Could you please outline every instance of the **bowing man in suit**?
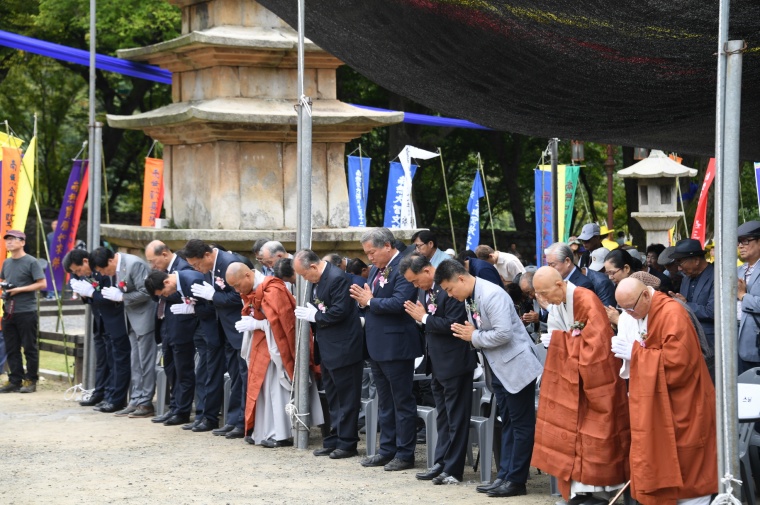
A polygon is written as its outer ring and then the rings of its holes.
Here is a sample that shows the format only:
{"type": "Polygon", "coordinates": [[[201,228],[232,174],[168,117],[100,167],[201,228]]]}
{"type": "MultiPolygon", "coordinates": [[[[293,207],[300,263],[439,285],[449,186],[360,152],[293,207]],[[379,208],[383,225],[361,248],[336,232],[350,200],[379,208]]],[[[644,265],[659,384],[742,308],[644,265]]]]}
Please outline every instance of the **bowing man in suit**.
{"type": "Polygon", "coordinates": [[[123,303],[131,347],[131,374],[132,386],[130,402],[126,408],[114,414],[118,416],[141,417],[151,417],[155,413],[152,401],[155,391],[155,365],[157,350],[156,340],[154,336],[156,304],[151,294],[146,291],[144,283],[150,271],[148,264],[138,256],[122,253],[116,253],[104,247],[99,247],[90,254],[90,262],[101,275],[108,276],[115,279],[115,285],[101,290],[103,297],[118,303],[123,303]]]}
{"type": "Polygon", "coordinates": [[[472,276],[484,279],[497,285],[503,289],[504,287],[501,277],[496,267],[487,261],[478,258],[473,250],[466,250],[458,255],[457,260],[464,265],[467,270],[472,276]]]}
{"type": "Polygon", "coordinates": [[[465,324],[454,323],[451,328],[455,336],[482,350],[485,358],[487,381],[496,398],[498,411],[502,419],[501,455],[497,478],[492,484],[477,486],[477,491],[496,497],[506,497],[526,494],[526,485],[533,448],[535,424],[535,392],[536,378],[542,373],[542,367],[533,350],[532,342],[507,293],[492,283],[472,276],[458,262],[443,262],[436,271],[435,282],[451,296],[465,303],[468,319],[465,324]]]}
{"type": "MultiPolygon", "coordinates": [[[[222,398],[223,388],[224,362],[231,381],[226,426],[213,430],[213,434],[231,439],[236,438],[244,438],[245,389],[247,381],[247,366],[240,354],[243,334],[234,327],[239,318],[243,306],[240,296],[226,281],[226,273],[230,264],[240,262],[234,253],[214,248],[197,239],[189,240],[184,248],[188,263],[196,270],[205,275],[204,284],[191,286],[193,297],[210,301],[216,310],[217,322],[217,336],[214,342],[206,342],[209,349],[208,364],[210,388],[216,396],[213,404],[207,410],[218,407],[222,398]]],[[[196,426],[193,431],[206,431],[213,428],[214,421],[208,417],[204,427],[196,426]]]]}
{"type": "MultiPolygon", "coordinates": [[[[149,284],[146,278],[146,288],[148,292],[159,297],[156,316],[156,332],[162,341],[163,361],[167,381],[171,386],[169,409],[161,416],[153,418],[153,422],[171,426],[188,423],[195,391],[195,346],[194,339],[198,326],[198,320],[191,305],[186,302],[176,288],[168,295],[155,294],[164,290],[163,283],[149,284]]],[[[163,242],[157,240],[149,243],[145,250],[146,260],[153,269],[164,273],[173,274],[179,271],[193,271],[192,267],[183,259],[172,252],[163,242]]]]}
{"type": "Polygon", "coordinates": [[[574,256],[571,248],[565,243],[557,242],[550,245],[545,251],[547,265],[556,269],[565,281],[568,281],[577,286],[583,287],[596,293],[593,283],[581,271],[574,263],[574,256]]]}
{"type": "MultiPolygon", "coordinates": [[[[81,296],[83,302],[92,306],[95,321],[100,320],[99,331],[94,331],[93,337],[97,355],[96,376],[96,385],[102,381],[102,374],[106,369],[110,371],[101,399],[93,404],[94,410],[108,413],[112,413],[123,409],[129,391],[131,367],[131,349],[124,312],[124,305],[104,298],[102,292],[103,288],[111,286],[111,278],[92,270],[89,261],[89,253],[82,249],[73,249],[64,257],[63,264],[65,270],[77,277],[69,281],[73,291],[81,296]],[[102,362],[103,354],[107,362],[105,366],[102,362]],[[98,342],[102,340],[102,347],[98,342]]],[[[84,406],[98,398],[96,389],[95,395],[87,402],[79,402],[84,406]]]]}
{"type": "Polygon", "coordinates": [[[758,332],[760,332],[760,284],[757,280],[760,274],[757,262],[760,257],[760,221],[750,221],[739,226],[738,231],[739,254],[744,265],[738,268],[738,282],[737,299],[739,323],[738,349],[739,355],[739,374],[751,368],[760,367],[760,350],[758,346],[758,332]]]}
{"type": "MultiPolygon", "coordinates": [[[[425,472],[415,474],[418,480],[432,480],[433,484],[457,484],[462,482],[469,431],[473,372],[476,365],[476,353],[469,343],[455,337],[450,327],[455,323],[464,324],[467,319],[464,303],[450,296],[434,282],[435,268],[424,255],[414,254],[403,259],[399,265],[400,273],[419,290],[417,302],[405,301],[405,311],[424,328],[426,340],[428,373],[432,374],[431,387],[437,413],[438,438],[435,455],[435,464],[425,472]]],[[[456,260],[449,259],[439,263],[452,262],[456,260]]]]}
{"type": "Polygon", "coordinates": [[[323,448],[314,451],[315,457],[328,455],[332,460],[357,456],[358,428],[358,417],[361,400],[363,365],[363,331],[357,306],[349,294],[350,280],[343,271],[332,263],[322,260],[311,250],[305,249],[296,254],[293,263],[296,273],[313,285],[309,305],[295,308],[296,317],[310,322],[315,335],[315,360],[319,358],[324,388],[328,403],[331,423],[330,433],[323,441],[323,448]]]}
{"type": "Polygon", "coordinates": [[[393,234],[386,227],[367,231],[361,238],[362,248],[373,266],[369,274],[368,283],[363,286],[354,285],[350,287],[351,297],[357,301],[365,319],[365,331],[367,348],[371,362],[372,375],[375,381],[379,403],[380,449],[376,455],[363,459],[361,465],[368,467],[383,466],[387,472],[413,468],[416,443],[416,404],[413,394],[413,375],[415,358],[422,355],[421,341],[416,323],[404,310],[404,301],[417,301],[417,290],[401,274],[398,267],[400,260],[399,251],[393,246],[394,240],[393,234]]]}

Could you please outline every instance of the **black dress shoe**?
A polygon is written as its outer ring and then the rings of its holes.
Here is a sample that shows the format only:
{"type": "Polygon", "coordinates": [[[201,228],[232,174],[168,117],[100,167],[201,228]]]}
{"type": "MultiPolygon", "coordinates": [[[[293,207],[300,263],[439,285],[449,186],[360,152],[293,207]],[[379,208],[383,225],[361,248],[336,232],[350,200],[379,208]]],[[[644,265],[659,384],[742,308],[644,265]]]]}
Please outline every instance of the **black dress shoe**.
{"type": "Polygon", "coordinates": [[[174,415],[172,411],[168,411],[163,414],[164,415],[153,417],[151,420],[152,423],[163,423],[169,419],[174,415]]]}
{"type": "Polygon", "coordinates": [[[235,429],[235,425],[227,424],[223,426],[223,427],[215,429],[212,431],[213,435],[218,436],[222,436],[227,434],[235,429]]]}
{"type": "Polygon", "coordinates": [[[398,458],[394,458],[384,466],[384,471],[398,471],[403,470],[410,469],[414,467],[414,460],[403,460],[398,458]]]}
{"type": "Polygon", "coordinates": [[[204,419],[196,426],[192,428],[192,432],[206,432],[211,431],[217,428],[210,420],[204,419]]]}
{"type": "Polygon", "coordinates": [[[173,426],[182,425],[189,422],[189,414],[175,414],[170,417],[163,422],[163,425],[168,426],[173,426]]]}
{"type": "Polygon", "coordinates": [[[122,410],[122,406],[117,405],[109,403],[107,403],[101,407],[97,410],[104,413],[114,413],[122,410]]]}
{"type": "Polygon", "coordinates": [[[324,448],[320,448],[313,451],[313,455],[316,456],[329,456],[332,452],[336,450],[336,448],[326,447],[322,447],[324,448]]]}
{"type": "Polygon", "coordinates": [[[492,482],[488,484],[483,484],[476,487],[476,491],[480,493],[485,493],[500,486],[504,483],[503,479],[497,479],[492,482]]]}
{"type": "Polygon", "coordinates": [[[418,480],[432,480],[443,472],[443,465],[437,462],[433,467],[429,468],[424,472],[417,473],[415,476],[418,480]]]}
{"type": "Polygon", "coordinates": [[[253,436],[245,436],[243,440],[247,443],[251,445],[255,445],[255,440],[251,437],[253,436]]]}
{"type": "Polygon", "coordinates": [[[336,449],[330,453],[329,456],[330,459],[343,459],[357,456],[359,452],[355,449],[351,450],[336,449]]]}
{"type": "Polygon", "coordinates": [[[230,431],[225,434],[225,438],[230,439],[235,439],[244,438],[245,434],[245,431],[241,428],[235,427],[234,429],[230,431]]]}
{"type": "Polygon", "coordinates": [[[108,403],[106,400],[103,400],[101,401],[95,405],[93,406],[95,407],[94,410],[98,410],[101,407],[108,403]]]}
{"type": "Polygon", "coordinates": [[[442,472],[439,476],[435,477],[431,482],[435,485],[456,485],[461,484],[462,478],[460,477],[458,478],[448,474],[446,472],[442,472]]]}
{"type": "Polygon", "coordinates": [[[505,481],[502,485],[487,492],[486,494],[490,497],[510,497],[523,495],[527,495],[526,484],[519,484],[508,481],[505,481]]]}
{"type": "Polygon", "coordinates": [[[79,402],[80,406],[86,407],[91,406],[95,406],[102,401],[103,401],[104,397],[101,395],[93,395],[87,400],[83,400],[79,402]]]}
{"type": "Polygon", "coordinates": [[[183,426],[182,427],[183,430],[191,430],[195,427],[199,425],[203,420],[203,418],[199,416],[197,417],[196,417],[192,423],[187,424],[183,426]]]}
{"type": "Polygon", "coordinates": [[[283,440],[276,440],[269,438],[271,439],[266,439],[261,441],[259,445],[263,447],[268,448],[288,447],[293,445],[293,442],[287,439],[283,440]]]}
{"type": "Polygon", "coordinates": [[[375,467],[384,466],[390,462],[393,458],[387,456],[383,456],[379,454],[375,454],[374,456],[364,458],[361,462],[361,465],[365,467],[375,467]]]}

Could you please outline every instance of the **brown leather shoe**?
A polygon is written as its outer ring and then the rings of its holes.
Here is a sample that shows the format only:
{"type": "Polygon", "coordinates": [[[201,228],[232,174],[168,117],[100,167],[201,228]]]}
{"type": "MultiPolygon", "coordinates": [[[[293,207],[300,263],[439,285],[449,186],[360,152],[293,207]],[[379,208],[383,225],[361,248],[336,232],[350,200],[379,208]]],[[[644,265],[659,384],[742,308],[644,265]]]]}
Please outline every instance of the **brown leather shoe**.
{"type": "Polygon", "coordinates": [[[127,416],[130,418],[140,418],[151,417],[155,415],[154,406],[150,405],[140,405],[132,412],[127,416]]]}

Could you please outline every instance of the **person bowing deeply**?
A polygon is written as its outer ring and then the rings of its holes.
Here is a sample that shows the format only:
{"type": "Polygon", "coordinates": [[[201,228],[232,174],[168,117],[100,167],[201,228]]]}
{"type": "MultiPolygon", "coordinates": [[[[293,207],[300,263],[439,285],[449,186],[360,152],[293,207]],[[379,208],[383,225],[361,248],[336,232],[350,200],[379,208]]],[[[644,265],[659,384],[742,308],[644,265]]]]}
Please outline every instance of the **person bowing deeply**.
{"type": "Polygon", "coordinates": [[[310,322],[315,336],[315,361],[319,361],[323,384],[328,403],[331,425],[330,433],[323,441],[323,447],[314,451],[315,456],[328,456],[332,459],[342,459],[357,455],[358,429],[358,417],[360,409],[363,367],[363,332],[357,305],[349,296],[350,281],[344,272],[332,263],[322,260],[312,250],[304,249],[296,254],[293,263],[295,272],[313,285],[309,304],[295,308],[295,314],[298,319],[310,322]]]}
{"type": "MultiPolygon", "coordinates": [[[[401,274],[419,290],[417,303],[408,301],[404,304],[406,312],[416,321],[423,326],[426,340],[427,372],[432,375],[431,387],[437,413],[437,424],[438,436],[433,467],[415,475],[418,480],[432,480],[433,484],[458,484],[462,482],[468,440],[472,394],[472,378],[477,360],[475,350],[469,343],[455,337],[451,329],[453,323],[463,324],[468,320],[464,303],[448,295],[434,280],[436,269],[424,255],[413,254],[401,260],[399,267],[401,274]]],[[[439,266],[447,262],[456,262],[452,258],[441,262],[439,266]]]]}

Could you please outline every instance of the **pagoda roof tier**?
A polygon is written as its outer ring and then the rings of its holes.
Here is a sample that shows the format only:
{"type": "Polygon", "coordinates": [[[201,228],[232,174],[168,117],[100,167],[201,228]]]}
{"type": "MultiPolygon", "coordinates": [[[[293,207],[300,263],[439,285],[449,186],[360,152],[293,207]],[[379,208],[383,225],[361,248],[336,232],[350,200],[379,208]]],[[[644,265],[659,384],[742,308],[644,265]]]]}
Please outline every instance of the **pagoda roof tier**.
{"type": "MultiPolygon", "coordinates": [[[[117,51],[118,57],[129,60],[144,62],[159,66],[173,72],[180,72],[216,66],[249,66],[297,68],[297,48],[298,36],[297,32],[288,27],[270,28],[266,27],[218,26],[200,31],[194,31],[171,40],[148,46],[121,50],[117,51]]],[[[304,42],[304,63],[306,68],[327,68],[334,69],[342,65],[342,61],[326,52],[306,38],[304,42]]]]}
{"type": "MultiPolygon", "coordinates": [[[[297,142],[297,114],[294,107],[295,100],[284,100],[241,98],[217,98],[209,100],[176,103],[144,113],[127,116],[107,115],[108,124],[112,127],[126,129],[143,130],[153,138],[170,145],[203,143],[213,141],[240,141],[297,142]]],[[[312,142],[347,142],[376,127],[391,125],[403,121],[403,112],[381,112],[358,108],[336,100],[314,100],[312,107],[312,142]]]]}

